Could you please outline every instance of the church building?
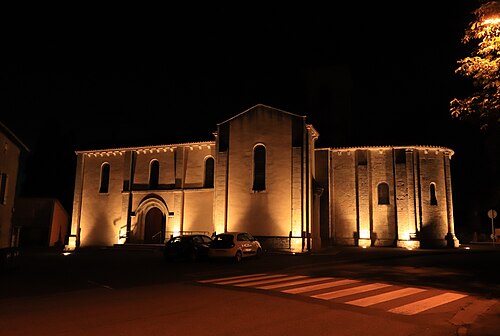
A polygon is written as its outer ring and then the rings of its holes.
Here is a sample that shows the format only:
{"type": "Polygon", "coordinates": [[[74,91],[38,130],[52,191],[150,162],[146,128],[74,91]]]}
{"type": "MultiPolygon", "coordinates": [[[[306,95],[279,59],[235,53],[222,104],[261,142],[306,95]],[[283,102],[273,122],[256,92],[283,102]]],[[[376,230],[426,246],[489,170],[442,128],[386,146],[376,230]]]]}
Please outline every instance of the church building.
{"type": "Polygon", "coordinates": [[[172,235],[195,232],[209,235],[230,231],[247,231],[257,238],[265,249],[303,253],[336,245],[370,247],[382,246],[412,248],[459,247],[454,231],[452,188],[449,164],[454,150],[437,146],[375,146],[340,148],[315,148],[319,135],[315,128],[302,116],[259,104],[217,125],[214,139],[210,141],[78,151],[71,229],[67,250],[93,246],[113,246],[117,244],[161,244],[172,235]]]}

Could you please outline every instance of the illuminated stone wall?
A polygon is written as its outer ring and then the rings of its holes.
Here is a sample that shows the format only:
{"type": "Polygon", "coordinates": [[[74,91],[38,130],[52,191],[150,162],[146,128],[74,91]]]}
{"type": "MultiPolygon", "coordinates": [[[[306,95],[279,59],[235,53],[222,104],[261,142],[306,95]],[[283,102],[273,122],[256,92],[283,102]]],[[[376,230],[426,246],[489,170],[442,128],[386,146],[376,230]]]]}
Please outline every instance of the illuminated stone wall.
{"type": "Polygon", "coordinates": [[[166,151],[157,149],[158,150],[139,150],[134,152],[135,156],[135,166],[133,179],[133,183],[137,186],[147,187],[149,183],[150,167],[151,162],[154,160],[158,161],[161,173],[159,175],[159,184],[175,184],[175,152],[174,148],[170,148],[166,151]]]}
{"type": "Polygon", "coordinates": [[[392,246],[412,248],[442,246],[459,246],[454,233],[450,161],[453,151],[447,148],[427,146],[383,146],[315,149],[315,142],[319,135],[304,117],[263,105],[257,105],[217,125],[214,141],[142,147],[77,152],[77,166],[71,232],[67,249],[83,246],[107,246],[126,243],[156,243],[147,239],[157,229],[162,239],[183,232],[200,232],[208,234],[239,230],[246,231],[259,238],[265,248],[277,248],[295,252],[314,250],[333,245],[367,246],[392,246]],[[254,148],[258,145],[265,147],[265,190],[253,190],[254,148]],[[99,193],[101,167],[105,162],[111,167],[108,193],[99,193]],[[206,158],[214,158],[214,186],[204,186],[206,158]],[[158,185],[149,185],[152,162],[157,162],[159,168],[158,185]],[[382,183],[388,187],[386,202],[380,202],[379,187],[382,183]]]}
{"type": "Polygon", "coordinates": [[[288,237],[292,226],[292,175],[293,171],[292,162],[292,119],[297,117],[278,110],[268,109],[264,112],[260,107],[239,115],[227,122],[230,124],[229,131],[227,193],[227,218],[226,227],[227,231],[244,230],[250,230],[255,236],[275,236],[288,237]],[[264,146],[266,151],[266,166],[265,191],[253,191],[253,149],[259,144],[264,146]]]}
{"type": "Polygon", "coordinates": [[[215,172],[214,205],[214,231],[217,233],[221,233],[225,231],[226,227],[226,213],[227,191],[227,174],[228,156],[227,151],[217,153],[217,156],[215,172]]]}
{"type": "Polygon", "coordinates": [[[445,179],[445,157],[443,157],[443,151],[438,149],[430,148],[419,152],[420,179],[422,212],[421,217],[421,239],[424,245],[441,245],[446,246],[445,240],[449,230],[448,225],[447,197],[452,196],[447,194],[445,179]],[[431,205],[431,184],[435,186],[435,193],[437,205],[431,205]]]}
{"type": "Polygon", "coordinates": [[[78,246],[108,246],[128,242],[140,243],[144,241],[145,228],[148,211],[159,208],[163,217],[164,238],[182,231],[197,231],[209,234],[214,231],[213,188],[204,188],[205,166],[205,159],[215,155],[215,142],[202,142],[168,146],[116,149],[112,150],[76,152],[78,156],[71,235],[68,246],[69,250],[78,246]],[[100,193],[101,166],[106,162],[110,167],[109,191],[105,193],[100,193]],[[158,186],[152,188],[149,184],[150,180],[150,169],[152,161],[158,161],[159,165],[158,186]]]}
{"type": "Polygon", "coordinates": [[[333,181],[331,193],[332,191],[331,205],[333,209],[332,224],[332,231],[333,243],[341,245],[354,245],[358,234],[357,222],[356,183],[355,158],[353,151],[332,151],[332,170],[330,173],[333,181]]]}
{"type": "MultiPolygon", "coordinates": [[[[74,210],[73,221],[75,220],[75,211],[79,211],[79,234],[81,246],[108,246],[112,245],[118,241],[119,230],[122,225],[126,224],[126,219],[121,217],[121,203],[122,199],[121,194],[123,182],[124,160],[124,151],[110,151],[105,152],[80,154],[83,161],[79,167],[82,171],[81,173],[82,179],[77,181],[81,183],[80,193],[82,194],[77,199],[81,199],[81,205],[74,210]],[[109,189],[107,193],[99,193],[100,184],[101,166],[107,162],[110,166],[110,174],[109,189]]],[[[75,233],[72,227],[72,233],[75,233]]]]}
{"type": "Polygon", "coordinates": [[[396,195],[393,156],[393,152],[391,148],[379,148],[381,149],[368,151],[368,163],[367,168],[370,175],[370,184],[365,188],[359,188],[357,192],[361,195],[366,194],[370,194],[371,203],[370,205],[372,216],[372,231],[370,232],[371,240],[375,246],[391,246],[395,244],[396,238],[396,233],[397,219],[395,215],[395,199],[396,195]],[[377,188],[380,183],[387,183],[389,186],[389,204],[378,204],[377,188]]]}
{"type": "Polygon", "coordinates": [[[321,223],[331,228],[333,243],[341,245],[418,247],[441,247],[445,246],[458,247],[459,243],[454,234],[451,183],[449,163],[453,151],[447,148],[418,146],[408,147],[387,147],[367,147],[331,149],[330,154],[333,168],[330,172],[329,180],[320,180],[320,184],[327,185],[332,181],[331,193],[332,223],[321,223]],[[379,204],[378,185],[385,182],[389,187],[389,204],[379,204]],[[435,192],[431,192],[431,185],[435,188],[435,192]],[[435,195],[435,202],[430,201],[435,195]]]}

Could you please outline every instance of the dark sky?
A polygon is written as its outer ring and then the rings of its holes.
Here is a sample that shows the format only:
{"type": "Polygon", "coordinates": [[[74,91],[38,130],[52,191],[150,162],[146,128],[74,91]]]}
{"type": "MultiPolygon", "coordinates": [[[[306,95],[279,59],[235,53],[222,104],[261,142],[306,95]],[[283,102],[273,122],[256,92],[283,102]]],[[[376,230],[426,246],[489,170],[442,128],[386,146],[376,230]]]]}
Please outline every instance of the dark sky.
{"type": "Polygon", "coordinates": [[[30,181],[27,194],[40,194],[46,191],[63,199],[67,209],[71,207],[75,150],[165,144],[212,139],[217,124],[259,103],[305,116],[320,134],[317,146],[324,147],[378,145],[433,145],[450,147],[456,151],[452,164],[458,203],[464,201],[464,192],[483,182],[464,180],[481,163],[471,164],[472,156],[484,152],[482,136],[474,126],[451,118],[449,112],[449,100],[472,93],[470,83],[453,73],[459,59],[469,55],[470,48],[460,42],[477,1],[425,1],[403,3],[355,2],[337,7],[337,3],[284,5],[244,3],[178,7],[124,8],[108,11],[86,8],[68,9],[62,14],[23,14],[12,19],[11,35],[3,49],[13,56],[1,64],[0,83],[2,98],[0,102],[0,120],[18,135],[32,151],[31,174],[38,175],[30,181]]]}
{"type": "Polygon", "coordinates": [[[421,1],[398,6],[376,2],[358,2],[337,8],[324,5],[225,5],[203,8],[166,8],[159,12],[152,8],[131,16],[116,12],[114,16],[101,15],[48,17],[32,22],[30,17],[16,24],[19,31],[12,48],[13,60],[2,65],[4,69],[1,77],[3,118],[32,148],[38,140],[35,133],[45,124],[59,118],[67,131],[74,133],[78,148],[176,142],[186,140],[210,139],[216,125],[258,103],[265,104],[307,117],[320,133],[320,143],[325,146],[413,143],[428,139],[437,144],[448,145],[446,137],[433,134],[449,121],[448,104],[450,99],[462,92],[453,73],[458,59],[466,56],[467,49],[460,41],[473,8],[472,1],[455,1],[437,6],[432,1],[421,1]]]}

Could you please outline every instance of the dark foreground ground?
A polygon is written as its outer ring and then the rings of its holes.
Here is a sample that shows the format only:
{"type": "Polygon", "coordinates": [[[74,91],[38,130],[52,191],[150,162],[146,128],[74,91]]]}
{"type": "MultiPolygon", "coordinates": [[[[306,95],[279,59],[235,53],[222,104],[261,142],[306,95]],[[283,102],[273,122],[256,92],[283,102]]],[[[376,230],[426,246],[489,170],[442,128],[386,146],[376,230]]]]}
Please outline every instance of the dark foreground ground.
{"type": "Polygon", "coordinates": [[[296,254],[270,251],[260,260],[247,259],[240,264],[207,260],[196,262],[178,261],[171,263],[165,262],[160,248],[85,248],[64,256],[61,250],[49,249],[23,249],[15,266],[0,273],[0,300],[5,299],[37,297],[59,293],[65,293],[98,287],[107,288],[132,288],[168,284],[172,285],[203,278],[231,274],[263,272],[282,272],[304,274],[312,276],[333,276],[399,283],[408,285],[423,286],[466,292],[479,297],[497,302],[478,314],[476,319],[460,331],[460,335],[474,335],[479,336],[500,335],[500,244],[483,243],[463,245],[457,249],[423,250],[408,250],[396,248],[376,248],[336,247],[310,253],[296,254]]]}

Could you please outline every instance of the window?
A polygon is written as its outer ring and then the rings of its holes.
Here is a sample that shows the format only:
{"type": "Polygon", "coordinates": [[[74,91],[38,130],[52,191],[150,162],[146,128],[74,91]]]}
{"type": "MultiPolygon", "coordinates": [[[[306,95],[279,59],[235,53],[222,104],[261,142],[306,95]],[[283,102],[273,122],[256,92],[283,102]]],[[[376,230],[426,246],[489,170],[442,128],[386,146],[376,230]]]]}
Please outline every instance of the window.
{"type": "Polygon", "coordinates": [[[265,183],[266,167],[266,151],[264,145],[257,145],[254,149],[254,153],[253,160],[254,158],[253,167],[253,191],[263,191],[266,187],[265,183]]]}
{"type": "Polygon", "coordinates": [[[378,204],[390,204],[389,199],[389,187],[387,183],[383,182],[379,184],[377,189],[378,193],[378,204]]]}
{"type": "Polygon", "coordinates": [[[404,149],[396,149],[395,152],[395,160],[396,164],[402,164],[406,163],[406,150],[404,149]]]}
{"type": "Polygon", "coordinates": [[[5,173],[1,173],[0,180],[0,204],[6,204],[7,188],[7,174],[5,173]]]}
{"type": "Polygon", "coordinates": [[[205,164],[205,172],[204,183],[204,187],[211,188],[215,187],[214,186],[214,158],[210,157],[206,159],[205,164]]]}
{"type": "Polygon", "coordinates": [[[109,187],[110,171],[110,167],[109,163],[103,163],[101,167],[101,176],[99,193],[108,193],[109,187]]]}
{"type": "Polygon", "coordinates": [[[237,235],[237,241],[248,241],[250,240],[248,236],[246,235],[248,234],[242,233],[241,233],[237,235]]]}
{"type": "Polygon", "coordinates": [[[436,187],[435,183],[431,183],[430,186],[430,205],[432,205],[437,206],[438,204],[436,194],[436,187]]]}
{"type": "Polygon", "coordinates": [[[357,150],[356,153],[357,164],[360,165],[367,165],[367,151],[365,150],[357,150]]]}
{"type": "Polygon", "coordinates": [[[149,186],[150,189],[156,189],[158,188],[159,180],[159,162],[156,160],[152,160],[150,164],[149,186]]]}

